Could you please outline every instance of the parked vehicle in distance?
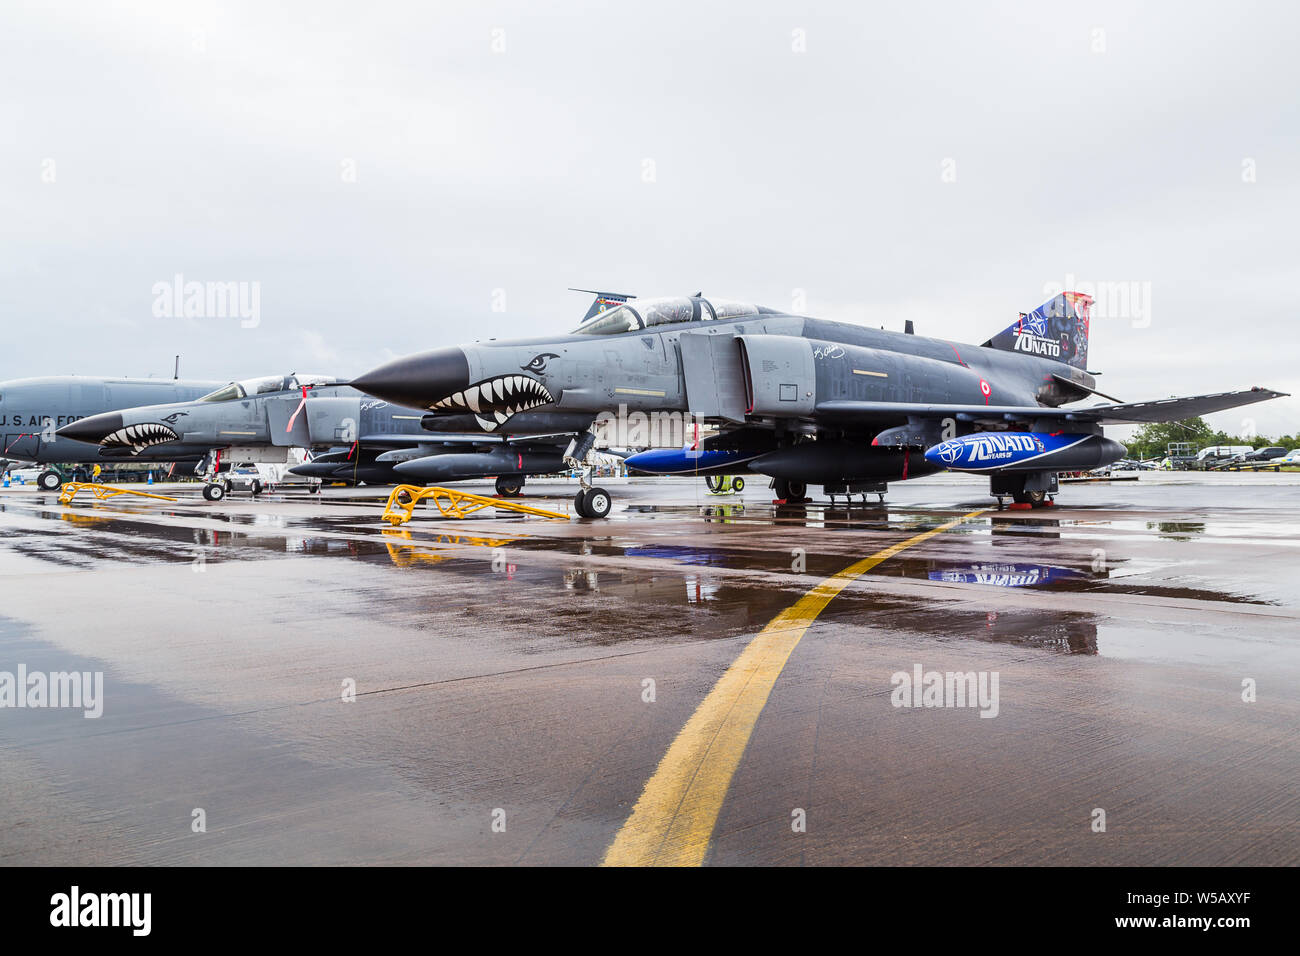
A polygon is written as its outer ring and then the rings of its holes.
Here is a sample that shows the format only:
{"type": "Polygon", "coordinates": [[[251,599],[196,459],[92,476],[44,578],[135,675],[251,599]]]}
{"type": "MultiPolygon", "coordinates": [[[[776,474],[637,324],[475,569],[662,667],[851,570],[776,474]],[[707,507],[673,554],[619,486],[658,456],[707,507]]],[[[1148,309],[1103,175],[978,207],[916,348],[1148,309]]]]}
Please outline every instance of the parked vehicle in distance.
{"type": "Polygon", "coordinates": [[[1200,450],[1192,467],[1198,469],[1207,469],[1231,460],[1237,456],[1244,456],[1254,451],[1253,447],[1245,445],[1226,445],[1222,446],[1211,446],[1200,450]]]}
{"type": "Polygon", "coordinates": [[[246,491],[255,496],[259,495],[271,482],[264,481],[256,463],[241,463],[231,467],[224,481],[225,490],[227,494],[233,491],[246,491]]]}
{"type": "Polygon", "coordinates": [[[1245,455],[1242,460],[1249,462],[1256,462],[1271,461],[1278,458],[1284,457],[1287,453],[1287,449],[1283,446],[1269,446],[1252,452],[1245,455]]]}

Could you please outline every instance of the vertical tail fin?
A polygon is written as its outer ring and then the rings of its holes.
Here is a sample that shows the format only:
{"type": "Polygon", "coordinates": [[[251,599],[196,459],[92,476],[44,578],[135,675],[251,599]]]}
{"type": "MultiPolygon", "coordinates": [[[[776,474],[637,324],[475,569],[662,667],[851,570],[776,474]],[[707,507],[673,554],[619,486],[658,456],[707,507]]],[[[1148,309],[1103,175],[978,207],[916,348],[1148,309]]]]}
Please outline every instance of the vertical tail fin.
{"type": "Polygon", "coordinates": [[[983,344],[987,347],[1050,358],[1083,370],[1087,369],[1091,297],[1079,292],[1062,292],[1030,313],[1021,313],[1016,322],[983,344]]]}
{"type": "Polygon", "coordinates": [[[583,323],[616,305],[621,304],[636,297],[628,294],[571,288],[570,291],[584,292],[593,294],[595,298],[582,320],[583,323]]]}

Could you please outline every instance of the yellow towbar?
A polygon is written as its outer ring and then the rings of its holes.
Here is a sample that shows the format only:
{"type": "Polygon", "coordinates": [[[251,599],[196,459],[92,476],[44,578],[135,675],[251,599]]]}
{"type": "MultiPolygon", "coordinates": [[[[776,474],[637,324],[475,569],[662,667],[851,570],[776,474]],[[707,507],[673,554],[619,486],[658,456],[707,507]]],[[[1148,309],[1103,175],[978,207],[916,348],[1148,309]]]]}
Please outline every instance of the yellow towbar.
{"type": "Polygon", "coordinates": [[[390,495],[382,517],[392,525],[400,525],[410,520],[416,504],[424,498],[432,498],[434,503],[444,517],[461,519],[489,507],[524,514],[556,519],[569,519],[567,514],[532,507],[510,500],[486,497],[439,486],[428,487],[409,485],[398,485],[390,495]]]}
{"type": "Polygon", "coordinates": [[[175,502],[178,498],[138,491],[122,487],[85,482],[72,481],[65,484],[58,499],[59,503],[65,505],[70,504],[79,491],[91,491],[95,498],[101,500],[120,495],[131,495],[146,498],[175,502]]]}

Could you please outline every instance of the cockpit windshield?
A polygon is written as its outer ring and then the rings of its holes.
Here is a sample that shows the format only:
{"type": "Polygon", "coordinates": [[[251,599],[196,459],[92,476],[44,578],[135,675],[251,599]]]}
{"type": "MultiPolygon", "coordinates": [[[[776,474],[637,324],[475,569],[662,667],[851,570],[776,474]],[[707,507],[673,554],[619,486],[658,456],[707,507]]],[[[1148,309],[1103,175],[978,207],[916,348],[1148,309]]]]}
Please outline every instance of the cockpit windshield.
{"type": "Polygon", "coordinates": [[[638,331],[653,326],[738,317],[772,311],[751,304],[722,301],[714,303],[699,297],[665,297],[634,300],[592,317],[574,330],[572,334],[606,335],[638,331]]]}
{"type": "Polygon", "coordinates": [[[639,330],[646,326],[639,315],[625,304],[614,309],[598,314],[574,331],[574,334],[607,335],[639,330]]]}
{"type": "Polygon", "coordinates": [[[339,379],[322,375],[296,374],[285,376],[267,376],[230,383],[197,400],[207,402],[223,402],[306,387],[312,387],[336,383],[339,379]]]}

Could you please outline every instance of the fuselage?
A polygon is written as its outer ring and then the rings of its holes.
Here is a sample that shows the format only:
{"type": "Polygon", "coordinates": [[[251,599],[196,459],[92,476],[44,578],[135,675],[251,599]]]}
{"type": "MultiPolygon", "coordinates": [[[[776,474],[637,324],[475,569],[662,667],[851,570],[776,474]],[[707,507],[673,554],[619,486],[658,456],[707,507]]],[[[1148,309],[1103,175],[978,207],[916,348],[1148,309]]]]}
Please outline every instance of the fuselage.
{"type": "MultiPolygon", "coordinates": [[[[221,383],[209,381],[58,376],[12,380],[0,383],[0,459],[27,461],[46,464],[106,462],[115,458],[97,444],[57,435],[58,429],[84,418],[138,405],[190,400],[208,392],[221,383]]],[[[166,457],[144,456],[140,461],[172,461],[201,455],[191,449],[173,448],[166,457]]]]}
{"type": "Polygon", "coordinates": [[[703,417],[743,422],[775,417],[813,422],[816,406],[831,401],[1054,406],[1084,397],[1094,381],[1087,373],[1048,358],[805,317],[766,312],[741,317],[677,323],[622,332],[481,342],[404,357],[360,377],[355,384],[368,393],[430,410],[434,418],[472,416],[484,431],[512,434],[514,420],[545,413],[618,414],[622,411],[704,412],[703,417]],[[732,415],[712,413],[718,396],[707,392],[730,389],[732,415]],[[714,353],[711,375],[693,375],[694,357],[714,353]],[[761,395],[764,371],[775,376],[772,395],[761,395]],[[738,339],[745,350],[734,360],[722,352],[738,339]],[[1079,383],[1077,390],[1063,384],[1062,380],[1079,383]]]}

